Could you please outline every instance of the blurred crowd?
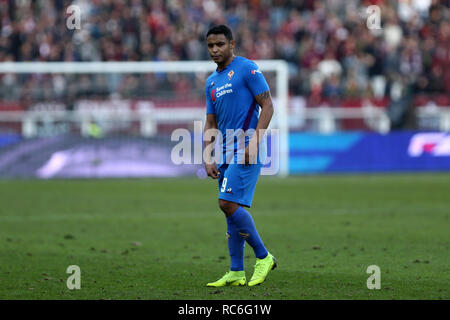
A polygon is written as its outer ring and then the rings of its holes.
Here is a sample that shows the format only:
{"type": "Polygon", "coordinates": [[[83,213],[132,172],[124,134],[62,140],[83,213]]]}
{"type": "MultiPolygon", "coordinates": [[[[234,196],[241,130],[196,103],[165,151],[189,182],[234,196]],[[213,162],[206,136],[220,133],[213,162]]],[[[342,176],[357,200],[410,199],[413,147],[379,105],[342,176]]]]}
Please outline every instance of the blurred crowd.
{"type": "MultiPolygon", "coordinates": [[[[209,59],[205,42],[205,34],[211,25],[226,24],[232,28],[237,44],[237,54],[253,59],[283,59],[289,62],[290,94],[306,96],[312,100],[373,97],[379,98],[400,96],[403,88],[411,88],[414,92],[432,95],[447,95],[450,91],[450,26],[448,1],[436,0],[238,0],[217,1],[213,0],[73,0],[0,0],[0,61],[164,61],[209,59]],[[81,8],[81,30],[69,30],[66,25],[68,15],[65,9],[73,3],[81,8]],[[380,8],[380,28],[370,29],[367,22],[373,12],[366,9],[373,4],[380,8]]],[[[124,97],[143,96],[150,94],[173,94],[174,89],[180,95],[191,92],[203,94],[203,82],[191,75],[158,76],[159,75],[125,75],[114,78],[90,76],[68,78],[62,77],[0,75],[1,96],[45,98],[84,95],[106,95],[114,91],[124,97]]]]}

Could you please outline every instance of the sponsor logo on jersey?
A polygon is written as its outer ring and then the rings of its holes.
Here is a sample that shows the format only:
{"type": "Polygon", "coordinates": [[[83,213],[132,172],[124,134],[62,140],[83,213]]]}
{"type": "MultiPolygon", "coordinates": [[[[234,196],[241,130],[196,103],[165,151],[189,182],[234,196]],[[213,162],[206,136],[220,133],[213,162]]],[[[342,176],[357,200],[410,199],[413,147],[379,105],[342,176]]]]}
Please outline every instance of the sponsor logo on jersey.
{"type": "Polygon", "coordinates": [[[255,69],[250,72],[254,75],[257,73],[263,74],[262,73],[259,69],[255,69]]]}
{"type": "Polygon", "coordinates": [[[222,96],[226,94],[231,93],[233,92],[232,88],[232,84],[230,83],[226,83],[225,85],[215,88],[217,89],[217,93],[215,93],[216,98],[220,98],[222,96]]]}

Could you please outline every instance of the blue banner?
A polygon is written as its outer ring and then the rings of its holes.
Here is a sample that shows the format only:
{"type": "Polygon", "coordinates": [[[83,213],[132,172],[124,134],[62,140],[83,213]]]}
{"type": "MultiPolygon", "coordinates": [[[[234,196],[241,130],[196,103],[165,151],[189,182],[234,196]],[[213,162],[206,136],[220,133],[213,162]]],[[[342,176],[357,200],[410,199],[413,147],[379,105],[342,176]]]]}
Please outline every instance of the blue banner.
{"type": "Polygon", "coordinates": [[[375,133],[359,132],[345,132],[328,135],[304,133],[291,133],[289,141],[290,151],[289,167],[291,174],[331,172],[374,172],[429,171],[450,171],[450,133],[440,132],[405,132],[394,132],[384,135],[375,133]]]}
{"type": "Polygon", "coordinates": [[[21,140],[21,139],[20,135],[12,134],[3,134],[1,135],[0,136],[0,148],[3,147],[13,144],[21,140]]]}

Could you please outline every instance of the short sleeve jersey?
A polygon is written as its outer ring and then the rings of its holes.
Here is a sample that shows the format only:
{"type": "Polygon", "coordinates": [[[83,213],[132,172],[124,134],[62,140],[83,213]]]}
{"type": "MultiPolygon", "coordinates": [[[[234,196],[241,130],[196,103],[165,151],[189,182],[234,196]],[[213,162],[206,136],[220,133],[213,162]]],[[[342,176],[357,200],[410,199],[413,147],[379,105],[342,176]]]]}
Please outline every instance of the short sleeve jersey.
{"type": "MultiPolygon", "coordinates": [[[[220,71],[216,71],[207,78],[205,85],[206,105],[207,107],[206,114],[216,114],[218,128],[223,135],[225,147],[226,133],[227,128],[235,130],[241,129],[245,132],[249,129],[256,129],[259,117],[260,108],[254,97],[269,90],[269,87],[264,76],[256,64],[252,61],[243,57],[236,56],[230,64],[220,71]]],[[[248,143],[248,137],[245,142],[248,143]]]]}

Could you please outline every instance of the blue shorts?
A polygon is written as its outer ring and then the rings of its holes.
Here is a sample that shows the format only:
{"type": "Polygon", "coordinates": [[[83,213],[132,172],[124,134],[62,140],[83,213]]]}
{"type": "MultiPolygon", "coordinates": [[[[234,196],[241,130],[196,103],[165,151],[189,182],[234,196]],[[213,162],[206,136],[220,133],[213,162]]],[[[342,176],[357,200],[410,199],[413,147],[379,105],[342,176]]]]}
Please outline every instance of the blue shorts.
{"type": "Polygon", "coordinates": [[[261,164],[254,164],[247,166],[240,164],[221,164],[218,168],[220,174],[218,179],[219,195],[219,199],[234,202],[247,207],[251,207],[253,197],[256,185],[262,166],[261,164]]]}

